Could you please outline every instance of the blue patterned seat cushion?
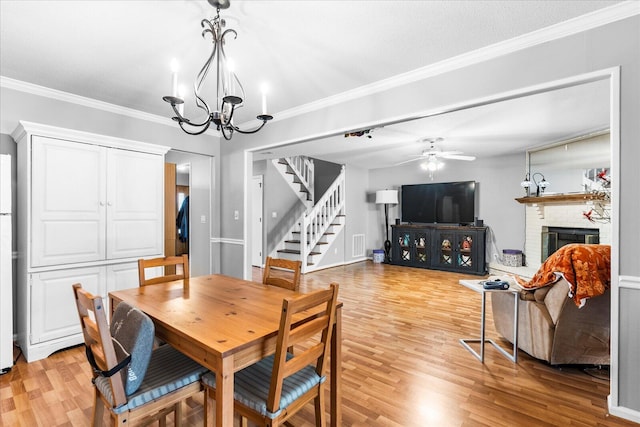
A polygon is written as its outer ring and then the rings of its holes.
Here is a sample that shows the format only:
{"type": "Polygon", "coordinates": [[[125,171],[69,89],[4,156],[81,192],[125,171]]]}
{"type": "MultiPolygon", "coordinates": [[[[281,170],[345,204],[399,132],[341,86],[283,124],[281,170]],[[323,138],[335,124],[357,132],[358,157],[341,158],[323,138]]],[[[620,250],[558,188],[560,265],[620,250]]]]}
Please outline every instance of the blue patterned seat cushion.
{"type": "Polygon", "coordinates": [[[127,367],[122,372],[126,395],[129,396],[138,390],[144,378],[152,352],[155,330],[153,322],[145,313],[125,302],[121,302],[115,309],[110,327],[110,333],[113,338],[115,351],[119,361],[123,360],[127,355],[131,355],[131,360],[127,367]]]}
{"type": "MultiPolygon", "coordinates": [[[[275,412],[267,412],[267,402],[272,374],[274,354],[234,374],[234,399],[251,408],[262,415],[272,419],[276,417],[293,402],[314,387],[324,382],[327,377],[317,375],[313,366],[307,366],[300,371],[284,379],[279,409],[275,412]]],[[[215,373],[211,372],[203,375],[203,382],[214,389],[216,385],[215,373]]]]}
{"type": "MultiPolygon", "coordinates": [[[[128,397],[128,402],[114,409],[117,414],[133,409],[187,385],[200,380],[206,369],[169,345],[163,345],[153,351],[145,376],[139,389],[133,394],[128,397]]],[[[109,402],[113,402],[113,397],[109,383],[109,379],[104,377],[96,377],[95,384],[97,388],[109,402]]]]}

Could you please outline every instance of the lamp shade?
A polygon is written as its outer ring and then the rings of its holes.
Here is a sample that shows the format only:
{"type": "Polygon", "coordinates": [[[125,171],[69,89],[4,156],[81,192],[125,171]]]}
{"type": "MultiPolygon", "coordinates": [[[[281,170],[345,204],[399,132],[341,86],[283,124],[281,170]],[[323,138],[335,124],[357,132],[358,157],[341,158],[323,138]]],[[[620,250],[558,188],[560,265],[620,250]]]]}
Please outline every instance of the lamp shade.
{"type": "Polygon", "coordinates": [[[375,204],[398,204],[398,190],[380,190],[376,192],[376,199],[375,204]]]}

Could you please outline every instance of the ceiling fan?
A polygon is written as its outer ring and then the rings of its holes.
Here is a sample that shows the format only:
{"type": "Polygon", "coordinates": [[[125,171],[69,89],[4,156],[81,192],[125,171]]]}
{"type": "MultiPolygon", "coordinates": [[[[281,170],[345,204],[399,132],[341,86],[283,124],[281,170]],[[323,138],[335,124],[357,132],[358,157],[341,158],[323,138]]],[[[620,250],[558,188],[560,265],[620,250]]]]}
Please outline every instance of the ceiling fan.
{"type": "Polygon", "coordinates": [[[399,165],[419,160],[424,160],[434,162],[436,162],[438,158],[454,160],[472,161],[476,159],[476,156],[462,155],[462,151],[443,151],[435,147],[435,143],[442,142],[444,138],[429,138],[420,140],[420,142],[426,142],[430,144],[430,148],[423,150],[420,155],[412,156],[413,158],[396,164],[399,165]]]}

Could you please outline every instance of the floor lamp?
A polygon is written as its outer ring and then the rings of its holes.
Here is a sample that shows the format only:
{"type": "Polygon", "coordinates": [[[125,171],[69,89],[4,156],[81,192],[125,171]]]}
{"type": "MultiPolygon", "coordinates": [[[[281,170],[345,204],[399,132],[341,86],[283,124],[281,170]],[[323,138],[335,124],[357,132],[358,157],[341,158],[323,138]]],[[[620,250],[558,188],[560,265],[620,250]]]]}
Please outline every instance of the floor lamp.
{"type": "Polygon", "coordinates": [[[389,204],[398,204],[398,190],[380,190],[376,192],[376,204],[384,204],[385,212],[385,223],[386,239],[384,243],[385,257],[385,262],[390,263],[390,255],[391,243],[389,239],[388,209],[389,204]]]}

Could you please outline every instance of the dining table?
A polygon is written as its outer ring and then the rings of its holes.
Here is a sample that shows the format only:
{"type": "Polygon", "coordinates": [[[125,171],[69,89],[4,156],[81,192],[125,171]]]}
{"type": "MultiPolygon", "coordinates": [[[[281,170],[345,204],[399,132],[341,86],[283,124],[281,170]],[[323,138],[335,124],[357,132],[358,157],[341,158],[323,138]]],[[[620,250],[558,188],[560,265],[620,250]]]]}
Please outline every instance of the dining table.
{"type": "MultiPolygon", "coordinates": [[[[110,306],[113,310],[119,302],[124,301],[140,309],[152,319],[157,337],[214,372],[216,376],[216,426],[229,427],[233,425],[234,405],[234,373],[275,352],[282,308],[284,298],[296,296],[298,292],[220,274],[213,274],[146,286],[109,292],[110,306]]],[[[330,418],[332,426],[341,426],[341,314],[342,304],[338,302],[330,347],[329,385],[330,389],[330,418]]]]}

